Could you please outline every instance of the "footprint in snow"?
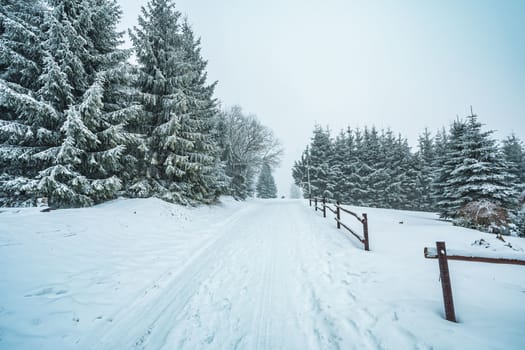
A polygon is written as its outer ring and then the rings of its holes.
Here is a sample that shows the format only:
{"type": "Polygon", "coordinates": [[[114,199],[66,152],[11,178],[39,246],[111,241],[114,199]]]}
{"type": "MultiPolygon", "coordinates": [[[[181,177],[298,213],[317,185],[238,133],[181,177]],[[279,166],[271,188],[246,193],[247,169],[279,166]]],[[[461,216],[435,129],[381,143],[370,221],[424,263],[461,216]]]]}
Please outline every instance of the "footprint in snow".
{"type": "Polygon", "coordinates": [[[39,289],[36,290],[25,295],[23,296],[25,297],[29,297],[46,296],[49,298],[55,298],[65,294],[68,292],[66,289],[60,288],[57,286],[53,287],[52,285],[51,287],[47,287],[39,289]]]}
{"type": "Polygon", "coordinates": [[[224,300],[223,298],[222,304],[222,308],[225,310],[231,310],[232,306],[232,305],[231,301],[227,298],[225,298],[224,300]]]}

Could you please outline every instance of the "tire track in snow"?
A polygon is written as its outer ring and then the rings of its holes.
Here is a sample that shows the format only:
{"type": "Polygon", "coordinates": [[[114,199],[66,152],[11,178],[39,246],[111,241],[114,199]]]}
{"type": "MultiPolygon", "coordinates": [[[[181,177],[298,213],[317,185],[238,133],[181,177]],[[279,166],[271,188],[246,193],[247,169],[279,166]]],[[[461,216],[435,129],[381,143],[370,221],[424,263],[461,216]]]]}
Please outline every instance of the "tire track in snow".
{"type": "Polygon", "coordinates": [[[161,318],[176,301],[182,306],[191,296],[191,291],[199,282],[199,276],[206,272],[206,265],[213,265],[215,262],[213,258],[214,252],[219,251],[229,238],[229,232],[227,228],[233,225],[256,209],[253,205],[249,205],[223,221],[211,225],[209,229],[220,232],[208,244],[203,247],[181,267],[172,267],[165,270],[153,285],[165,284],[165,288],[155,288],[151,286],[139,292],[136,298],[130,304],[119,310],[115,314],[108,318],[111,321],[96,328],[92,336],[85,338],[86,345],[80,348],[107,349],[125,348],[130,349],[145,348],[145,343],[161,318]],[[150,325],[146,329],[142,326],[145,321],[150,325]],[[93,341],[94,337],[98,341],[93,341]]]}
{"type": "MultiPolygon", "coordinates": [[[[86,343],[98,349],[194,349],[199,348],[222,349],[294,349],[311,348],[334,349],[381,349],[382,345],[375,335],[378,319],[355,291],[359,284],[367,283],[373,271],[363,271],[363,266],[353,266],[349,261],[352,254],[364,254],[340,232],[331,229],[325,219],[312,215],[311,210],[298,201],[257,201],[247,203],[248,207],[214,225],[217,235],[180,268],[167,268],[156,283],[160,288],[150,287],[144,295],[140,295],[127,307],[123,308],[112,317],[113,321],[106,329],[99,328],[92,336],[98,337],[98,343],[88,338],[86,343]]],[[[411,336],[400,331],[396,330],[396,336],[411,336]]]]}

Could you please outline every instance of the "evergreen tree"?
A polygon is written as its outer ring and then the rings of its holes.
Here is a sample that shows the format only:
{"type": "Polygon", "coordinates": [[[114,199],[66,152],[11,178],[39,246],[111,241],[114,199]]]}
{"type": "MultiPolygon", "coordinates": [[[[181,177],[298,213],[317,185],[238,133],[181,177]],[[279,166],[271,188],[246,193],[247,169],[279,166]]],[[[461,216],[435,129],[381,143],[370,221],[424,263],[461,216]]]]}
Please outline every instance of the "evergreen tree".
{"type": "Polygon", "coordinates": [[[363,169],[364,167],[364,161],[365,155],[363,147],[363,133],[358,129],[353,131],[349,128],[347,131],[348,136],[347,139],[348,144],[347,149],[349,153],[347,154],[348,158],[344,166],[344,173],[348,183],[348,191],[343,197],[343,202],[346,203],[356,205],[363,205],[368,185],[364,180],[365,178],[363,169]]]}
{"type": "Polygon", "coordinates": [[[459,193],[455,192],[453,187],[449,183],[452,178],[452,172],[463,164],[463,141],[467,126],[464,122],[458,119],[452,123],[448,137],[445,150],[441,157],[436,163],[441,165],[437,170],[437,174],[434,183],[434,196],[436,199],[436,205],[440,212],[441,217],[446,218],[455,217],[463,202],[459,193]]]}
{"type": "Polygon", "coordinates": [[[418,143],[418,151],[414,158],[416,171],[415,196],[414,208],[418,208],[419,210],[430,211],[434,209],[432,191],[432,186],[434,170],[433,162],[435,158],[435,153],[433,141],[430,132],[426,128],[423,134],[419,136],[418,143]]]}
{"type": "Polygon", "coordinates": [[[310,168],[310,181],[312,196],[317,197],[321,197],[332,198],[333,194],[334,186],[330,178],[330,171],[331,164],[333,164],[331,159],[333,154],[329,130],[324,130],[321,126],[317,125],[314,129],[312,140],[310,146],[309,166],[310,168]]]}
{"type": "Polygon", "coordinates": [[[456,122],[451,132],[450,145],[448,155],[449,159],[445,164],[449,176],[443,186],[442,200],[438,204],[442,216],[454,218],[459,216],[459,210],[467,204],[484,200],[500,206],[509,208],[515,195],[510,187],[513,177],[506,170],[506,165],[494,142],[490,137],[492,131],[485,132],[481,131],[482,124],[477,120],[477,116],[473,114],[467,118],[467,122],[456,122]]]}
{"type": "Polygon", "coordinates": [[[508,171],[514,176],[515,180],[515,185],[518,191],[522,192],[521,191],[525,190],[525,149],[523,143],[516,137],[517,136],[513,134],[504,140],[503,139],[502,150],[505,160],[509,166],[508,171]]]}
{"type": "Polygon", "coordinates": [[[186,20],[181,24],[180,14],[171,0],[151,0],[142,11],[138,25],[130,35],[135,46],[140,72],[137,86],[140,91],[140,99],[144,109],[143,121],[137,131],[146,135],[147,145],[146,159],[143,165],[146,180],[130,189],[143,195],[156,195],[167,200],[185,203],[194,201],[203,202],[213,202],[219,194],[219,165],[216,160],[218,150],[212,137],[214,118],[217,113],[215,100],[212,95],[216,84],[206,85],[206,63],[200,56],[200,41],[194,39],[193,33],[186,20]]]}
{"type": "Polygon", "coordinates": [[[449,144],[449,136],[445,128],[443,128],[437,132],[434,141],[434,158],[431,163],[431,165],[434,170],[432,178],[431,189],[431,198],[433,205],[433,210],[438,210],[437,203],[442,199],[443,187],[448,175],[449,174],[444,171],[445,163],[447,160],[447,155],[449,144]]]}
{"type": "Polygon", "coordinates": [[[309,148],[308,144],[306,148],[303,152],[300,160],[294,162],[294,166],[292,168],[292,176],[294,180],[295,185],[300,187],[305,198],[311,197],[311,188],[309,180],[310,180],[309,167],[309,159],[310,155],[309,148]]]}
{"type": "Polygon", "coordinates": [[[333,188],[333,199],[343,202],[343,198],[342,194],[348,192],[348,182],[345,175],[345,162],[349,153],[348,149],[347,134],[342,130],[333,142],[333,155],[330,160],[331,160],[329,177],[328,181],[332,184],[333,188]]]}
{"type": "Polygon", "coordinates": [[[271,168],[268,164],[265,163],[262,168],[259,176],[256,188],[258,198],[277,198],[277,191],[271,168]]]}
{"type": "Polygon", "coordinates": [[[48,105],[38,100],[37,93],[41,85],[38,78],[42,71],[45,52],[42,43],[45,39],[44,26],[44,21],[47,11],[42,2],[37,0],[2,0],[0,8],[0,168],[2,172],[0,176],[0,205],[21,205],[25,200],[32,204],[31,182],[40,169],[36,161],[32,160],[33,155],[43,150],[57,136],[49,128],[56,116],[48,105]]]}
{"type": "Polygon", "coordinates": [[[45,48],[48,52],[41,80],[40,98],[52,106],[58,118],[57,123],[60,138],[57,142],[33,157],[49,165],[39,173],[37,192],[48,197],[52,205],[61,207],[90,205],[115,197],[122,184],[121,178],[132,163],[133,157],[125,155],[126,144],[138,143],[137,137],[125,130],[126,123],[135,116],[136,108],[129,106],[129,93],[126,87],[128,81],[126,61],[130,54],[118,48],[123,34],[116,31],[116,24],[120,18],[120,8],[115,0],[52,0],[53,9],[48,21],[49,27],[45,48]]]}

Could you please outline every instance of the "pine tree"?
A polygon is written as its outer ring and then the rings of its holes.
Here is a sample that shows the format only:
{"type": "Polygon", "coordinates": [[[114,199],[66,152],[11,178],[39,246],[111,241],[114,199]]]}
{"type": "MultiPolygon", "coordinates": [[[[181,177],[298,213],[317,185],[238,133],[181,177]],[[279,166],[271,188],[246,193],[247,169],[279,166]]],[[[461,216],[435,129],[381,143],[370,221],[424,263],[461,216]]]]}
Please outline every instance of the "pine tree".
{"type": "Polygon", "coordinates": [[[44,30],[44,21],[47,11],[41,1],[29,0],[2,0],[0,8],[0,168],[2,172],[0,176],[0,205],[20,205],[24,202],[33,203],[31,180],[38,173],[39,167],[32,159],[33,155],[43,150],[57,136],[49,128],[56,116],[48,105],[38,100],[37,93],[41,85],[38,78],[43,69],[45,52],[42,43],[45,37],[44,30]]]}
{"type": "Polygon", "coordinates": [[[193,201],[206,202],[214,201],[220,193],[218,179],[220,172],[217,160],[218,150],[212,137],[214,118],[217,113],[215,100],[212,96],[215,84],[206,85],[206,63],[200,55],[199,40],[195,40],[191,29],[186,21],[180,24],[180,14],[171,0],[151,0],[143,10],[139,20],[139,26],[130,34],[135,47],[140,68],[140,76],[136,85],[140,91],[140,99],[144,109],[143,121],[137,131],[146,135],[147,145],[146,159],[143,164],[146,181],[130,189],[148,195],[154,194],[167,200],[185,203],[193,201]]]}
{"type": "Polygon", "coordinates": [[[301,159],[294,162],[294,166],[292,168],[292,176],[294,180],[295,185],[301,188],[303,195],[307,198],[311,198],[311,192],[309,168],[309,159],[310,155],[309,148],[308,144],[306,148],[301,155],[301,159]]]}
{"type": "Polygon", "coordinates": [[[416,171],[415,196],[416,198],[414,208],[425,211],[431,211],[434,207],[432,193],[432,186],[434,170],[433,162],[435,158],[434,144],[430,132],[426,128],[423,134],[419,136],[418,143],[418,151],[414,159],[416,171]]]}
{"type": "Polygon", "coordinates": [[[515,186],[520,193],[525,189],[525,148],[522,142],[516,137],[517,136],[513,134],[505,139],[502,144],[502,150],[505,160],[509,166],[508,171],[514,176],[515,180],[515,186]]]}
{"type": "Polygon", "coordinates": [[[337,136],[333,142],[333,154],[330,160],[331,160],[329,177],[329,181],[333,186],[333,199],[343,202],[343,194],[348,191],[348,182],[344,172],[345,168],[344,167],[347,156],[349,152],[347,148],[348,147],[347,136],[345,132],[341,131],[337,136]]]}
{"type": "Polygon", "coordinates": [[[262,168],[259,176],[256,188],[258,198],[266,198],[264,199],[273,198],[277,198],[277,191],[271,168],[268,164],[265,163],[262,168]]]}
{"type": "Polygon", "coordinates": [[[317,125],[314,129],[310,147],[309,168],[310,166],[310,181],[312,196],[317,197],[321,197],[332,198],[333,195],[334,185],[331,181],[330,174],[330,167],[333,163],[331,159],[333,154],[329,130],[324,130],[321,126],[317,125]]]}
{"type": "Polygon", "coordinates": [[[440,166],[437,171],[437,174],[434,183],[434,196],[436,199],[436,205],[440,212],[440,216],[444,218],[451,218],[456,216],[458,211],[463,203],[461,199],[461,195],[449,184],[452,179],[452,172],[461,166],[463,162],[462,154],[463,150],[463,141],[466,130],[466,123],[458,119],[451,126],[444,152],[438,162],[440,166]]]}
{"type": "Polygon", "coordinates": [[[509,208],[515,195],[510,186],[513,178],[506,170],[506,165],[494,142],[490,137],[492,131],[485,132],[481,130],[482,125],[477,119],[476,115],[472,114],[467,118],[467,122],[456,122],[451,130],[450,142],[447,154],[448,159],[445,163],[445,170],[449,175],[443,184],[442,200],[438,204],[442,217],[458,218],[459,212],[466,204],[474,202],[485,201],[504,207],[509,208]]]}
{"type": "Polygon", "coordinates": [[[125,130],[126,123],[136,115],[137,108],[129,105],[127,65],[128,52],[118,49],[123,34],[116,31],[116,24],[120,17],[120,8],[115,0],[52,0],[53,9],[48,21],[49,29],[45,46],[48,52],[41,80],[43,84],[39,92],[40,98],[52,106],[58,118],[56,125],[60,134],[59,141],[33,157],[46,163],[47,167],[40,172],[36,190],[49,198],[51,205],[59,207],[86,206],[115,197],[122,184],[120,177],[132,162],[133,157],[125,154],[126,146],[138,142],[137,137],[125,130]]]}
{"type": "Polygon", "coordinates": [[[431,198],[433,205],[432,210],[436,211],[438,208],[437,203],[442,199],[443,189],[446,180],[449,175],[444,169],[449,145],[449,136],[445,128],[443,128],[437,132],[434,141],[434,158],[431,163],[431,165],[434,170],[432,177],[431,190],[431,198]]]}
{"type": "Polygon", "coordinates": [[[206,84],[207,74],[205,70],[207,62],[202,59],[200,52],[200,39],[195,39],[193,32],[186,18],[182,25],[182,47],[184,55],[181,70],[183,74],[181,80],[180,94],[178,103],[181,107],[180,118],[180,133],[189,143],[182,143],[190,147],[180,147],[179,156],[188,158],[187,163],[178,165],[185,173],[181,180],[186,186],[185,193],[192,199],[201,202],[210,202],[215,201],[220,193],[220,189],[223,185],[220,165],[217,161],[219,154],[219,149],[213,137],[213,128],[218,113],[216,100],[213,96],[216,82],[210,85],[206,84]]]}

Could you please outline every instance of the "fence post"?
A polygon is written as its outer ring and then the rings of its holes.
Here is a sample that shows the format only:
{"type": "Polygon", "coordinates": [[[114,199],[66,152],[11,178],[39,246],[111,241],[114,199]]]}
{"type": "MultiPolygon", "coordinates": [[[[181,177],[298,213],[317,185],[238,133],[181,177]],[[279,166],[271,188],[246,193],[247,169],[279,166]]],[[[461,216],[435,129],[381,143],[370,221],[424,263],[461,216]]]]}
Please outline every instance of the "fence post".
{"type": "Polygon", "coordinates": [[[318,201],[316,196],[314,199],[315,209],[316,212],[317,210],[318,205],[317,207],[318,202],[317,204],[318,201]]]}
{"type": "Polygon", "coordinates": [[[323,203],[323,217],[326,218],[326,199],[324,196],[322,201],[323,203]]]}
{"type": "Polygon", "coordinates": [[[369,240],[368,227],[368,223],[367,214],[365,213],[363,213],[363,219],[362,224],[363,222],[364,243],[364,247],[365,251],[369,251],[369,240]]]}
{"type": "Polygon", "coordinates": [[[337,228],[340,229],[340,203],[338,200],[336,203],[336,210],[337,224],[337,228]]]}
{"type": "Polygon", "coordinates": [[[440,273],[440,278],[442,287],[444,304],[445,310],[445,316],[448,321],[456,322],[456,319],[453,301],[452,291],[448,266],[448,261],[446,251],[446,247],[445,242],[436,242],[436,246],[437,250],[440,273]]]}
{"type": "Polygon", "coordinates": [[[309,201],[310,208],[312,205],[312,200],[310,196],[309,201]]]}

